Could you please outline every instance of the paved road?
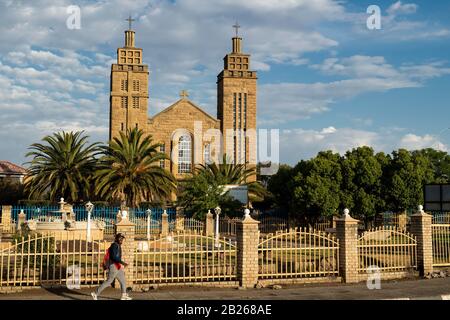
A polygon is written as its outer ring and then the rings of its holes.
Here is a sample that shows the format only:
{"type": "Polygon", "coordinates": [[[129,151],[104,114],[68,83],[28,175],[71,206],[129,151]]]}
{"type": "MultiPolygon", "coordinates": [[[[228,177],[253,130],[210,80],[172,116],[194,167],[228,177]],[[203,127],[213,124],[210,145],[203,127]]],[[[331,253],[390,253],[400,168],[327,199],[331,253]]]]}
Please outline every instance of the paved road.
{"type": "MultiPolygon", "coordinates": [[[[382,282],[380,290],[369,290],[364,283],[354,285],[332,284],[293,286],[283,286],[279,291],[270,288],[239,290],[235,288],[196,288],[192,287],[182,288],[165,287],[145,292],[132,292],[131,296],[137,300],[202,300],[215,299],[219,300],[236,299],[251,300],[255,299],[266,300],[334,300],[338,299],[347,300],[392,299],[421,299],[426,300],[431,299],[435,300],[450,299],[450,278],[437,279],[382,282]]],[[[90,300],[91,289],[71,290],[61,288],[59,289],[34,289],[26,290],[20,293],[0,294],[0,300],[90,300]]],[[[100,298],[107,300],[118,299],[120,292],[109,287],[100,298]]]]}

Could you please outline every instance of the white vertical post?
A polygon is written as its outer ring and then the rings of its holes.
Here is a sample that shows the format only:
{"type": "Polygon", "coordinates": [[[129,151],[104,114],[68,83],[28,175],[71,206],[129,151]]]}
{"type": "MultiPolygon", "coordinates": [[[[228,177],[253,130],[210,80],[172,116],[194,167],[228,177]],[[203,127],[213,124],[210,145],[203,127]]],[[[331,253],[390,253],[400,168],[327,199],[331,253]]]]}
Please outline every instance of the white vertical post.
{"type": "Polygon", "coordinates": [[[214,211],[215,211],[216,215],[215,233],[215,247],[219,247],[219,216],[221,212],[221,211],[220,207],[216,207],[214,211]]]}
{"type": "Polygon", "coordinates": [[[87,242],[91,242],[91,213],[94,206],[90,201],[85,205],[88,212],[87,223],[87,235],[86,233],[87,242]]]}
{"type": "Polygon", "coordinates": [[[91,242],[91,212],[88,212],[87,225],[87,241],[90,242],[91,242]]]}

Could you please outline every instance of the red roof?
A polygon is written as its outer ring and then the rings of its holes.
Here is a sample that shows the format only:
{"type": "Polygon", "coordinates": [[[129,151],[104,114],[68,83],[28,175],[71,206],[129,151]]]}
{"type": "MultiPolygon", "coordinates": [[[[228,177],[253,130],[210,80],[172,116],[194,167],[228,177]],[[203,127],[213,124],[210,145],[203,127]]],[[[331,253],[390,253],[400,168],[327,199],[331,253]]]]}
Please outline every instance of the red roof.
{"type": "Polygon", "coordinates": [[[17,165],[14,164],[8,161],[0,161],[0,174],[20,175],[24,174],[26,173],[26,169],[17,165]]]}

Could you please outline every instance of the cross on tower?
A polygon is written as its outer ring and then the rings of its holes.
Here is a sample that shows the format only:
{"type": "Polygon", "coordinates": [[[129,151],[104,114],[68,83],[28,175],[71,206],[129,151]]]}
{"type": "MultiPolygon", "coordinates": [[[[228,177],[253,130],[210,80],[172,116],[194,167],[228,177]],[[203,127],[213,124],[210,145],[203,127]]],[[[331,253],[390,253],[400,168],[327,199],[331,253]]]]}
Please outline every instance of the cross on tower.
{"type": "Polygon", "coordinates": [[[186,99],[189,95],[187,91],[186,90],[182,90],[180,93],[180,96],[182,99],[186,99]]]}
{"type": "Polygon", "coordinates": [[[239,28],[241,28],[241,27],[237,21],[236,22],[234,26],[233,24],[233,28],[235,28],[236,32],[236,37],[238,37],[239,28]]]}
{"type": "Polygon", "coordinates": [[[132,19],[131,16],[131,14],[128,19],[124,19],[129,22],[129,30],[131,30],[133,20],[134,22],[135,20],[136,19],[132,19]]]}

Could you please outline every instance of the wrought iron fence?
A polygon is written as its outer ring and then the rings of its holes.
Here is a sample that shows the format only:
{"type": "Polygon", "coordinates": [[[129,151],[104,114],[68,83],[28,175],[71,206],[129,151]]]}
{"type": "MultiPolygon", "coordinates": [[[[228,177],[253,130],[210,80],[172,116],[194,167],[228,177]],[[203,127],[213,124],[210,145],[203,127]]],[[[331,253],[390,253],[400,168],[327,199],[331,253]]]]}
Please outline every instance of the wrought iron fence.
{"type": "Polygon", "coordinates": [[[236,226],[237,222],[241,220],[240,218],[233,218],[225,217],[221,219],[219,219],[219,230],[220,234],[229,235],[227,236],[232,236],[236,235],[236,226]]]}
{"type": "Polygon", "coordinates": [[[278,232],[274,235],[267,235],[261,239],[258,247],[259,261],[259,279],[265,279],[326,277],[338,276],[339,272],[339,245],[338,241],[333,235],[318,231],[304,228],[292,229],[286,232],[278,232]]]}
{"type": "Polygon", "coordinates": [[[444,224],[432,224],[432,234],[433,266],[440,267],[446,266],[444,267],[450,266],[450,224],[444,224]]]}
{"type": "Polygon", "coordinates": [[[109,243],[105,241],[98,241],[86,242],[85,238],[75,237],[56,238],[52,235],[40,235],[36,234],[33,236],[29,236],[16,241],[9,247],[0,251],[0,287],[18,286],[22,287],[26,286],[57,285],[67,284],[74,285],[98,284],[105,279],[106,275],[101,266],[105,251],[109,243]]]}
{"type": "Polygon", "coordinates": [[[221,238],[217,243],[214,237],[206,236],[194,233],[182,233],[161,238],[156,237],[148,241],[142,241],[138,243],[134,259],[134,281],[138,284],[165,283],[179,283],[202,282],[225,281],[236,281],[236,243],[226,238],[221,238]]]}
{"type": "Polygon", "coordinates": [[[26,220],[34,218],[36,216],[46,216],[51,217],[55,216],[59,216],[62,214],[58,214],[57,211],[59,211],[59,206],[56,205],[52,206],[25,206],[17,205],[12,207],[11,213],[11,217],[12,219],[17,221],[19,213],[22,211],[26,214],[26,220]]]}
{"type": "Polygon", "coordinates": [[[357,249],[358,247],[359,264],[358,273],[366,273],[370,267],[375,266],[379,268],[381,272],[394,272],[409,271],[412,269],[417,269],[417,242],[414,236],[403,230],[389,226],[380,227],[364,232],[358,240],[357,249]]]}
{"type": "Polygon", "coordinates": [[[432,224],[450,224],[450,213],[446,212],[431,212],[432,216],[432,224]]]}
{"type": "Polygon", "coordinates": [[[273,233],[280,230],[287,230],[289,227],[288,220],[287,218],[273,217],[263,217],[259,220],[260,222],[259,228],[261,233],[273,233]]]}
{"type": "Polygon", "coordinates": [[[183,226],[184,230],[187,230],[196,232],[200,234],[204,232],[205,224],[204,222],[193,218],[184,218],[183,220],[184,224],[183,226]]]}

